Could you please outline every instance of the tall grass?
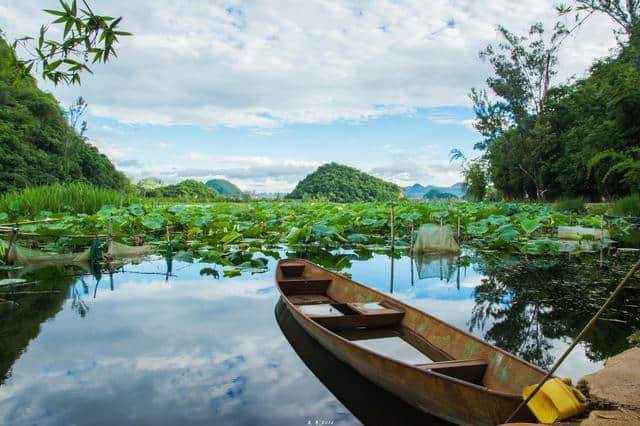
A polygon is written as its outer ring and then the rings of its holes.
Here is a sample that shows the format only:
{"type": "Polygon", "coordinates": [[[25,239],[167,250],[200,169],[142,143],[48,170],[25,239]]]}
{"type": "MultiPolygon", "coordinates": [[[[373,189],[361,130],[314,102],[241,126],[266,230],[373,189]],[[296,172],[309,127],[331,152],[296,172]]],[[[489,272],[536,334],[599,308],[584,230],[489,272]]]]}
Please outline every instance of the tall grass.
{"type": "Polygon", "coordinates": [[[634,194],[622,198],[614,202],[612,206],[612,210],[613,214],[623,216],[633,216],[640,217],[640,194],[634,194]]]}
{"type": "Polygon", "coordinates": [[[560,211],[568,213],[585,213],[585,204],[583,198],[575,198],[573,199],[567,199],[558,201],[555,205],[555,208],[560,211]]]}
{"type": "Polygon", "coordinates": [[[10,218],[21,217],[35,217],[42,211],[92,214],[98,211],[103,204],[126,205],[140,200],[137,196],[115,190],[102,188],[87,183],[70,183],[68,184],[57,184],[27,188],[22,190],[4,194],[0,196],[0,211],[8,214],[10,218]]]}

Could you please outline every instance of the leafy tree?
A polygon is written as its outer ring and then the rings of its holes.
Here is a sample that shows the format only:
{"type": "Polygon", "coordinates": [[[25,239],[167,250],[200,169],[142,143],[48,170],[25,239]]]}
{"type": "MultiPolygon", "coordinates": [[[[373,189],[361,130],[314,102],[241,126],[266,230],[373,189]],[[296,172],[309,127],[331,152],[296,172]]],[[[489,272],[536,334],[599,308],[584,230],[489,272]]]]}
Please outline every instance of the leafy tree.
{"type": "Polygon", "coordinates": [[[483,161],[474,161],[465,169],[464,174],[467,187],[467,194],[477,200],[482,200],[487,192],[487,185],[488,187],[487,176],[483,161]]]}
{"type": "Polygon", "coordinates": [[[484,89],[471,88],[470,97],[474,104],[474,109],[477,119],[474,126],[485,139],[476,145],[476,149],[485,150],[490,146],[491,142],[501,136],[505,131],[516,126],[527,127],[532,118],[543,109],[551,78],[556,74],[558,40],[566,31],[563,26],[557,25],[549,43],[545,41],[545,31],[541,22],[530,27],[528,37],[516,35],[500,25],[498,29],[503,39],[497,46],[489,45],[479,54],[480,58],[487,61],[492,65],[495,75],[488,78],[485,82],[491,91],[491,95],[484,89]]]}
{"type": "MultiPolygon", "coordinates": [[[[9,58],[11,65],[20,79],[30,76],[31,71],[39,68],[43,79],[52,81],[56,85],[61,82],[68,84],[80,84],[80,73],[84,71],[92,73],[88,63],[105,63],[113,56],[117,56],[115,48],[119,36],[128,36],[132,34],[118,29],[123,17],[114,18],[109,16],[96,14],[85,0],[81,0],[83,7],[79,8],[76,0],[68,1],[60,0],[61,9],[45,9],[44,11],[56,17],[52,25],[63,25],[63,35],[61,40],[48,38],[48,26],[41,26],[37,39],[28,36],[17,39],[11,44],[14,49],[21,45],[27,53],[27,59],[21,59],[15,54],[15,50],[11,50],[9,58]]],[[[0,30],[0,38],[4,38],[0,30]]]]}
{"type": "Polygon", "coordinates": [[[634,51],[636,67],[640,72],[640,0],[574,0],[575,5],[561,5],[556,8],[560,15],[565,15],[575,12],[575,19],[579,26],[590,16],[595,13],[605,14],[614,21],[619,27],[615,32],[617,36],[626,36],[626,40],[619,40],[622,45],[627,45],[634,51]]]}

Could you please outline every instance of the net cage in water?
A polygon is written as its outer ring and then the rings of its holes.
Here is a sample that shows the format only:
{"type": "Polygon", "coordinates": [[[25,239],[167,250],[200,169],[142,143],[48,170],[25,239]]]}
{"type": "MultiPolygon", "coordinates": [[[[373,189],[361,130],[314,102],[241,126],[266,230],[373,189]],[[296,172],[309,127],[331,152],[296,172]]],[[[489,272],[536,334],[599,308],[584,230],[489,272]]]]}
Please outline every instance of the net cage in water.
{"type": "Polygon", "coordinates": [[[420,253],[422,254],[416,254],[415,261],[419,279],[425,279],[438,278],[442,281],[450,282],[457,277],[459,266],[456,255],[450,254],[420,253]]]}
{"type": "MultiPolygon", "coordinates": [[[[89,261],[90,253],[90,249],[74,253],[54,253],[31,249],[22,246],[17,243],[13,243],[9,251],[9,244],[6,240],[0,240],[0,245],[5,253],[8,249],[7,262],[8,264],[24,265],[37,263],[60,264],[85,263],[89,261]]],[[[106,251],[107,256],[112,259],[133,258],[147,255],[153,251],[154,247],[149,245],[137,246],[130,246],[113,241],[110,241],[106,251]]]]}
{"type": "Polygon", "coordinates": [[[424,224],[419,227],[417,232],[417,236],[412,250],[417,254],[437,252],[460,253],[460,248],[454,237],[454,234],[449,225],[424,224]]]}

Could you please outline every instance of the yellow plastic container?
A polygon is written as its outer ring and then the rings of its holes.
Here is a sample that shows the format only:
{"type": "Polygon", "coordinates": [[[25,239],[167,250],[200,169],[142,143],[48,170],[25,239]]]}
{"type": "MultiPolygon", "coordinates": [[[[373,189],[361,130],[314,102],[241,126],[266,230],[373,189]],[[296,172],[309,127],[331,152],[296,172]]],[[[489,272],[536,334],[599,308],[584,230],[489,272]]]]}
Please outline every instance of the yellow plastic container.
{"type": "MultiPolygon", "coordinates": [[[[584,395],[577,389],[571,386],[571,379],[553,378],[555,379],[549,379],[527,404],[538,420],[539,422],[549,424],[581,414],[588,408],[588,404],[584,395]]],[[[538,385],[525,387],[522,393],[524,399],[528,398],[538,385]]]]}

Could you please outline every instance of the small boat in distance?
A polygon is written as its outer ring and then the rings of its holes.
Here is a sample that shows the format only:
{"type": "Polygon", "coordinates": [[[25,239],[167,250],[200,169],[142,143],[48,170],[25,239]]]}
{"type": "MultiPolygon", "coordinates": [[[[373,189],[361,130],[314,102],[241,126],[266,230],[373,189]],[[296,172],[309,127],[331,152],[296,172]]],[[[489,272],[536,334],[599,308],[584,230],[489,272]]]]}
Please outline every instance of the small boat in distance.
{"type": "MultiPolygon", "coordinates": [[[[540,382],[545,375],[545,371],[517,357],[436,318],[377,291],[302,259],[285,259],[278,262],[276,281],[284,303],[297,323],[322,346],[367,379],[424,412],[458,424],[487,425],[503,423],[522,402],[521,392],[524,387],[540,382]],[[357,341],[388,338],[400,338],[421,353],[429,362],[411,364],[369,349],[357,341]]],[[[537,421],[526,405],[511,421],[537,421]]]]}

